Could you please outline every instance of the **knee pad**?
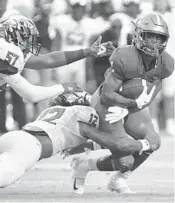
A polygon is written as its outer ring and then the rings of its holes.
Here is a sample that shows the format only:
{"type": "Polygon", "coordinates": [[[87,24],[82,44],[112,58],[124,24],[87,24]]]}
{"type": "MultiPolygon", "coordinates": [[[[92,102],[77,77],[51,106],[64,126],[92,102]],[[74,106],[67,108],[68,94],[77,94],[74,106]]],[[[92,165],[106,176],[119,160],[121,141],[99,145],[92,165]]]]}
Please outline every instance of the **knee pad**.
{"type": "Polygon", "coordinates": [[[132,155],[128,155],[130,156],[127,156],[119,158],[114,158],[114,156],[112,156],[111,161],[115,167],[117,169],[115,170],[120,170],[122,173],[130,170],[132,167],[134,163],[134,157],[132,155]]]}

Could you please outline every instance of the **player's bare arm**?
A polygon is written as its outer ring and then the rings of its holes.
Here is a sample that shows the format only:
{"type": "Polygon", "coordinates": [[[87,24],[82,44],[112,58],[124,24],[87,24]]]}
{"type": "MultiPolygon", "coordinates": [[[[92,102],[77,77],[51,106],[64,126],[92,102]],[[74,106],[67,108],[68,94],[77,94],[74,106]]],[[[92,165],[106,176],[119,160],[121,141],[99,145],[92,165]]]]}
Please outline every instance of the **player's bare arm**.
{"type": "Polygon", "coordinates": [[[90,48],[87,48],[78,50],[70,51],[55,51],[47,54],[35,56],[34,55],[30,57],[25,66],[25,68],[36,69],[36,70],[45,69],[55,68],[66,65],[85,58],[90,56],[94,56],[96,57],[98,56],[109,55],[111,54],[113,50],[113,46],[111,42],[106,42],[108,43],[101,44],[101,35],[94,43],[90,48]]]}
{"type": "Polygon", "coordinates": [[[105,79],[104,83],[103,84],[101,95],[101,102],[103,105],[110,106],[116,105],[122,107],[122,108],[133,107],[137,105],[135,100],[133,99],[126,98],[121,95],[118,93],[120,88],[122,85],[123,81],[118,78],[116,78],[112,72],[109,72],[105,79]]]}
{"type": "Polygon", "coordinates": [[[37,102],[51,98],[61,94],[65,92],[74,92],[81,91],[81,89],[75,84],[68,83],[58,84],[48,87],[34,85],[30,83],[23,77],[18,73],[19,74],[10,75],[0,74],[0,77],[14,89],[20,96],[29,101],[34,103],[37,102]]]}
{"type": "Polygon", "coordinates": [[[114,141],[111,136],[108,135],[108,133],[101,131],[98,129],[89,124],[81,122],[79,122],[80,126],[80,132],[82,136],[88,139],[90,139],[101,145],[106,148],[109,149],[115,153],[122,152],[126,156],[132,154],[136,152],[140,152],[145,146],[142,145],[145,144],[140,141],[135,140],[131,138],[127,137],[123,139],[118,142],[114,141]],[[131,141],[127,142],[128,138],[131,141]]]}

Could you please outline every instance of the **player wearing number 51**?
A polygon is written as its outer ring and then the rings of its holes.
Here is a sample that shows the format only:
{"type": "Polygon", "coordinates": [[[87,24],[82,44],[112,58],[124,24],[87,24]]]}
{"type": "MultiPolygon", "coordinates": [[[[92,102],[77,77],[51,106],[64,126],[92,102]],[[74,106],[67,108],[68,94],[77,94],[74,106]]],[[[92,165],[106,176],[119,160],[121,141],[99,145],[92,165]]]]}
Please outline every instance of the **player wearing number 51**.
{"type": "MultiPolygon", "coordinates": [[[[37,29],[34,23],[29,19],[21,15],[12,15],[4,19],[1,19],[0,24],[0,89],[2,90],[5,86],[6,82],[7,83],[24,98],[33,102],[38,102],[39,100],[43,100],[55,96],[64,92],[64,88],[60,85],[55,85],[51,87],[42,87],[38,86],[36,87],[28,83],[20,74],[24,67],[27,68],[39,69],[59,67],[87,57],[88,56],[97,56],[101,48],[101,38],[99,37],[97,41],[89,48],[82,49],[73,51],[60,51],[52,52],[48,54],[44,55],[39,55],[41,45],[38,42],[39,34],[37,29]],[[26,89],[30,89],[32,91],[26,91],[26,89]],[[21,88],[18,88],[20,83],[21,88]],[[23,88],[23,91],[20,90],[23,88]]],[[[108,47],[103,54],[110,54],[113,50],[113,45],[109,48],[108,44],[104,44],[108,47]]]]}

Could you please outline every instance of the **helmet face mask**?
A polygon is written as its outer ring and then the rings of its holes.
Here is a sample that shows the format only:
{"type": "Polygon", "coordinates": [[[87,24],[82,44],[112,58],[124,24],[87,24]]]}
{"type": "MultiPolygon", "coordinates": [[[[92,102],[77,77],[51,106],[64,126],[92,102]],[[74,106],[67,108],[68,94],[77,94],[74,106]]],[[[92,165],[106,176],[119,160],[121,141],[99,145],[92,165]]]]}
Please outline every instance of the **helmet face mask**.
{"type": "Polygon", "coordinates": [[[22,50],[24,54],[28,54],[29,52],[35,55],[38,55],[40,50],[41,45],[38,43],[39,33],[34,23],[29,19],[23,16],[19,15],[13,15],[4,20],[1,20],[0,25],[0,36],[4,38],[5,38],[5,40],[11,43],[13,43],[17,46],[22,50]]]}
{"type": "Polygon", "coordinates": [[[162,53],[165,49],[169,38],[169,34],[167,25],[165,21],[164,21],[162,17],[156,14],[149,14],[141,18],[136,22],[135,26],[136,26],[135,30],[134,37],[133,41],[136,48],[142,51],[146,54],[151,56],[156,57],[162,53]]]}

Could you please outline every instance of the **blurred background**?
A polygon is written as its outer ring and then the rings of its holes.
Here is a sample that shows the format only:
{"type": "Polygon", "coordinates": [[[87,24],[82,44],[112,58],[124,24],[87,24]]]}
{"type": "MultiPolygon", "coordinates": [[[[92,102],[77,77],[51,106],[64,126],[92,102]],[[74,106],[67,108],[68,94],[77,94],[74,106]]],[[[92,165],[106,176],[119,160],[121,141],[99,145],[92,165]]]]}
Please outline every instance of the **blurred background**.
{"type": "MultiPolygon", "coordinates": [[[[175,57],[175,26],[173,25],[175,20],[175,4],[174,0],[89,0],[30,0],[26,1],[22,0],[0,0],[0,17],[15,13],[19,13],[32,19],[36,24],[41,36],[40,41],[42,45],[41,54],[56,50],[74,50],[88,47],[96,40],[99,35],[102,35],[102,42],[112,41],[115,47],[131,44],[132,25],[131,20],[135,19],[140,15],[147,13],[154,12],[161,14],[169,25],[170,37],[166,51],[175,57]]],[[[104,79],[104,72],[108,69],[110,65],[107,57],[95,58],[89,57],[89,58],[70,64],[69,67],[62,67],[52,70],[46,70],[38,71],[25,69],[22,75],[34,84],[48,86],[57,83],[70,82],[75,82],[88,92],[93,93],[98,86],[104,79]]],[[[48,105],[48,101],[33,104],[25,101],[8,87],[4,92],[0,92],[0,133],[4,133],[11,130],[19,129],[27,122],[33,121],[42,110],[48,105]]],[[[166,132],[171,135],[175,135],[174,106],[174,97],[175,73],[170,77],[163,81],[163,89],[151,106],[151,110],[153,121],[158,130],[166,132]]]]}

